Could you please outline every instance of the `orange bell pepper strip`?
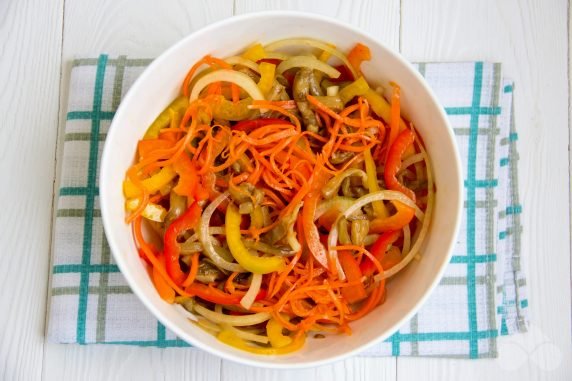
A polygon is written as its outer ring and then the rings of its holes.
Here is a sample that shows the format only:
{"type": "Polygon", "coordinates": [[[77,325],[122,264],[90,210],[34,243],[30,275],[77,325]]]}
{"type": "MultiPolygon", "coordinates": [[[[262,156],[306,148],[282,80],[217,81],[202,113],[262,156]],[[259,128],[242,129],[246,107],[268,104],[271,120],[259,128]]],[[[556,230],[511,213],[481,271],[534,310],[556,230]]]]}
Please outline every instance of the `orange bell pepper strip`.
{"type": "Polygon", "coordinates": [[[402,157],[403,153],[413,144],[415,137],[414,133],[408,129],[404,129],[397,137],[394,142],[390,147],[388,153],[384,173],[384,178],[386,185],[389,189],[398,191],[403,193],[415,202],[416,198],[415,193],[410,189],[406,187],[398,181],[396,176],[398,171],[400,170],[402,157]]]}
{"type": "Polygon", "coordinates": [[[401,230],[405,225],[409,224],[415,215],[414,209],[398,201],[393,201],[393,204],[397,210],[396,213],[386,218],[376,218],[370,222],[369,231],[371,233],[380,233],[392,230],[401,230]]]}
{"type": "Polygon", "coordinates": [[[140,159],[147,157],[156,150],[172,148],[175,144],[175,142],[169,140],[159,139],[143,139],[138,142],[137,150],[140,159]]]}
{"type": "MultiPolygon", "coordinates": [[[[160,297],[168,303],[173,305],[175,298],[176,294],[174,290],[165,280],[160,274],[158,269],[155,267],[153,267],[152,274],[152,280],[155,287],[160,297]]],[[[159,260],[162,266],[165,266],[165,260],[164,256],[159,256],[159,260]]]]}
{"type": "MultiPolygon", "coordinates": [[[[388,246],[394,242],[399,238],[400,234],[400,230],[389,230],[382,234],[371,247],[370,251],[381,264],[384,259],[388,246]]],[[[376,268],[372,260],[365,256],[360,265],[360,270],[364,276],[371,276],[375,272],[376,268]]],[[[383,265],[382,263],[382,268],[386,269],[383,265]]]]}
{"type": "MultiPolygon", "coordinates": [[[[343,270],[347,278],[348,282],[354,282],[359,281],[362,277],[362,272],[358,264],[351,253],[351,252],[343,250],[338,251],[338,257],[343,270]]],[[[366,298],[367,294],[362,283],[356,283],[356,285],[341,288],[341,294],[348,303],[353,304],[366,298]]]]}
{"type": "Polygon", "coordinates": [[[369,48],[365,44],[357,43],[352,49],[347,56],[348,60],[355,70],[361,75],[361,71],[360,67],[362,62],[371,60],[371,53],[369,48]]]}
{"type": "Polygon", "coordinates": [[[198,200],[206,199],[204,192],[197,192],[201,188],[196,168],[187,154],[182,154],[173,164],[173,168],[179,176],[178,184],[173,189],[178,195],[185,196],[198,200]]]}
{"type": "Polygon", "coordinates": [[[164,240],[164,250],[166,269],[167,273],[176,285],[181,286],[187,278],[187,276],[182,270],[179,263],[180,249],[179,244],[177,241],[178,236],[185,231],[195,227],[198,223],[201,215],[201,209],[195,201],[179,218],[178,218],[170,224],[165,233],[164,240]]]}
{"type": "Polygon", "coordinates": [[[204,300],[214,303],[218,304],[231,305],[235,305],[239,304],[241,299],[242,299],[242,295],[232,295],[225,292],[214,287],[207,286],[207,285],[196,282],[194,282],[184,290],[187,292],[204,300]]]}

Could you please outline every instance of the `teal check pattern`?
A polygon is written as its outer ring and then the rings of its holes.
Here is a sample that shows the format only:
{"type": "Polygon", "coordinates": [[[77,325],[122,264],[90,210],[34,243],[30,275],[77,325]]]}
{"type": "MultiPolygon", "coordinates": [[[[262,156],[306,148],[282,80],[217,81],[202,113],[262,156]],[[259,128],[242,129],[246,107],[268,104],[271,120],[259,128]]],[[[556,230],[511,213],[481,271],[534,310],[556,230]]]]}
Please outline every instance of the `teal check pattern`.
{"type": "MultiPolygon", "coordinates": [[[[526,280],[521,268],[520,247],[522,229],[520,217],[522,207],[519,201],[517,135],[512,111],[513,85],[502,77],[500,64],[477,62],[462,63],[419,63],[417,68],[433,88],[449,116],[463,161],[465,180],[465,213],[453,256],[443,279],[423,308],[391,338],[362,354],[368,356],[436,356],[462,358],[497,357],[497,336],[526,331],[527,322],[526,280]]],[[[99,207],[98,164],[108,128],[122,97],[151,60],[102,55],[97,58],[76,59],[73,63],[64,141],[64,153],[55,227],[48,338],[53,342],[86,344],[97,343],[165,347],[189,346],[168,331],[149,313],[132,293],[114,262],[103,232],[99,207]]]]}

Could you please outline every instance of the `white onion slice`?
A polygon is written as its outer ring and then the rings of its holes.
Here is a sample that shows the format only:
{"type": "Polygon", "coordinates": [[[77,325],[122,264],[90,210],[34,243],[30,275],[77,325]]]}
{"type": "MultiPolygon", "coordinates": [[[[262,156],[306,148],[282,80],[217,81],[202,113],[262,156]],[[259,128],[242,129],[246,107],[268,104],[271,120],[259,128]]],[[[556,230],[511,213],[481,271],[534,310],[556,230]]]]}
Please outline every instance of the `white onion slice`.
{"type": "Polygon", "coordinates": [[[245,272],[245,269],[237,263],[232,263],[227,261],[223,258],[215,251],[209,231],[209,226],[212,215],[216,209],[222,202],[226,200],[230,193],[226,192],[219,196],[208,205],[203,212],[200,220],[199,239],[203,247],[204,251],[203,253],[209,257],[215,264],[217,266],[223,269],[234,272],[245,272]]]}
{"type": "MultiPolygon", "coordinates": [[[[191,102],[197,99],[204,88],[210,84],[216,82],[225,82],[234,83],[248,93],[253,100],[263,100],[265,99],[263,94],[255,82],[247,75],[239,71],[224,69],[219,70],[207,74],[200,78],[193,87],[189,100],[191,102]]],[[[261,113],[267,111],[261,109],[261,113]]]]}
{"type": "Polygon", "coordinates": [[[240,65],[248,68],[258,73],[260,73],[259,66],[254,62],[250,60],[240,56],[231,56],[233,57],[226,58],[225,61],[226,62],[232,65],[240,65]]]}
{"type": "Polygon", "coordinates": [[[423,146],[419,145],[420,150],[423,154],[427,170],[428,192],[428,199],[425,217],[418,237],[414,242],[413,246],[407,255],[396,265],[390,269],[374,276],[375,281],[379,281],[393,276],[406,267],[411,260],[417,256],[426,237],[430,222],[435,202],[434,198],[435,198],[433,186],[433,180],[432,169],[430,161],[423,146]]]}
{"type": "Polygon", "coordinates": [[[423,161],[423,155],[422,153],[418,153],[410,156],[403,160],[401,165],[400,170],[401,171],[405,169],[411,165],[415,164],[415,163],[423,161]]]}
{"type": "Polygon", "coordinates": [[[264,49],[267,51],[273,51],[284,47],[298,45],[308,46],[316,48],[327,52],[341,60],[344,64],[351,72],[354,78],[358,78],[359,77],[357,73],[348,60],[345,54],[329,45],[323,42],[317,40],[305,38],[293,38],[291,39],[285,39],[273,42],[265,46],[264,49]]]}
{"type": "Polygon", "coordinates": [[[402,255],[406,255],[409,251],[411,246],[411,234],[410,230],[409,225],[405,225],[403,229],[403,244],[402,255]]]}
{"type": "Polygon", "coordinates": [[[233,326],[249,326],[259,324],[268,320],[272,317],[269,313],[263,312],[247,315],[233,316],[235,315],[227,315],[213,311],[204,307],[197,303],[194,308],[197,313],[215,323],[222,324],[227,324],[233,326]]]}
{"type": "Polygon", "coordinates": [[[250,309],[255,300],[255,299],[259,292],[261,287],[262,278],[262,274],[253,273],[250,286],[247,292],[243,297],[240,302],[241,306],[248,310],[250,309]]]}
{"type": "Polygon", "coordinates": [[[312,56],[293,56],[287,60],[280,63],[276,69],[277,72],[281,74],[287,70],[296,67],[306,67],[323,72],[331,78],[338,78],[341,74],[338,70],[331,66],[319,60],[312,56]]]}
{"type": "Polygon", "coordinates": [[[400,202],[415,209],[415,213],[421,221],[424,221],[425,217],[423,213],[414,202],[402,193],[397,191],[387,190],[381,190],[365,195],[358,199],[342,213],[338,217],[333,225],[328,237],[328,249],[330,258],[337,258],[337,251],[331,248],[337,246],[338,236],[338,224],[341,218],[347,218],[354,213],[362,208],[362,207],[375,201],[391,200],[395,200],[400,202]]]}

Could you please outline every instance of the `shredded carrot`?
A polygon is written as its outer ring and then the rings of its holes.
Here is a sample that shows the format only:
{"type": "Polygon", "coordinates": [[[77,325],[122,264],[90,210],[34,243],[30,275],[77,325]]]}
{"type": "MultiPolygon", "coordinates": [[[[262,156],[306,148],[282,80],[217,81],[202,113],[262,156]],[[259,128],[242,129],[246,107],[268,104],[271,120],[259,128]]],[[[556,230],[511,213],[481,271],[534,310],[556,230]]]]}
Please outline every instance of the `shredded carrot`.
{"type": "MultiPolygon", "coordinates": [[[[168,208],[171,189],[178,185],[182,176],[178,171],[158,186],[150,188],[148,178],[168,169],[184,154],[196,168],[192,182],[196,193],[189,192],[188,201],[198,200],[206,204],[228,191],[235,200],[245,200],[253,206],[245,212],[239,231],[246,242],[264,243],[276,247],[289,243],[295,252],[283,257],[283,266],[277,271],[265,273],[260,293],[248,312],[267,312],[295,338],[312,330],[351,334],[349,324],[369,313],[386,298],[385,280],[376,282],[359,271],[347,280],[335,252],[344,251],[358,268],[365,258],[371,260],[377,273],[383,273],[382,264],[365,246],[354,244],[326,246],[326,232],[314,220],[316,212],[322,204],[322,190],[331,178],[351,168],[363,168],[364,154],[370,149],[377,162],[383,163],[389,147],[395,140],[401,125],[399,86],[394,85],[390,105],[390,120],[386,126],[373,112],[368,101],[359,96],[342,109],[334,111],[311,94],[306,98],[317,120],[319,132],[303,131],[295,100],[254,100],[247,106],[251,115],[263,114],[260,119],[242,120],[238,126],[232,118],[220,118],[216,111],[223,106],[245,109],[241,89],[234,83],[213,82],[182,112],[171,115],[171,123],[159,132],[170,143],[155,146],[126,171],[126,186],[138,201],[137,208],[126,216],[126,221],[132,224],[136,244],[150,267],[154,285],[164,299],[172,303],[177,295],[192,297],[192,286],[206,286],[197,280],[201,253],[193,253],[188,267],[181,264],[186,277],[180,288],[170,277],[164,262],[169,256],[160,252],[144,239],[142,225],[144,210],[150,205],[168,208]],[[362,291],[359,299],[346,296],[359,285],[362,291]],[[295,220],[288,219],[295,210],[300,210],[295,220]],[[256,187],[255,193],[250,186],[244,187],[245,182],[256,187]],[[264,224],[252,222],[264,219],[264,224]],[[293,245],[293,236],[299,245],[293,245]]],[[[236,280],[240,273],[223,271],[225,275],[208,285],[208,290],[226,295],[230,301],[241,298],[250,286],[236,280]]],[[[209,70],[232,69],[224,60],[208,55],[199,60],[191,67],[182,84],[181,95],[188,97],[203,65],[209,70]]],[[[223,226],[229,200],[222,201],[211,219],[212,227],[223,226]]],[[[416,163],[416,170],[405,180],[418,182],[426,168],[416,163]]],[[[215,237],[230,247],[224,233],[215,237]]],[[[351,63],[358,69],[361,58],[351,63]]],[[[350,192],[362,191],[352,186],[350,192]]]]}

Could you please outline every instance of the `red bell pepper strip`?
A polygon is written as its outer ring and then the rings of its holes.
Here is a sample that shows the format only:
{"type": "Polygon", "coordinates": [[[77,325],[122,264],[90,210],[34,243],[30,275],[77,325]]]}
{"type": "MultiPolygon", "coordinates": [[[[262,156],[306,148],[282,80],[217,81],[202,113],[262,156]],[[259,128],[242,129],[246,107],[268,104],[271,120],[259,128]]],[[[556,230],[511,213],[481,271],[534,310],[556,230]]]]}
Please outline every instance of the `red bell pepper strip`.
{"type": "Polygon", "coordinates": [[[399,191],[403,193],[415,202],[416,198],[415,193],[411,190],[403,185],[397,180],[396,176],[401,166],[401,161],[403,153],[407,150],[407,148],[413,144],[415,136],[411,130],[405,128],[397,137],[389,149],[384,172],[384,177],[386,185],[389,189],[399,191]]]}
{"type": "Polygon", "coordinates": [[[377,218],[371,221],[370,224],[369,231],[372,233],[380,233],[392,230],[400,230],[406,225],[410,223],[413,218],[415,214],[414,209],[398,201],[393,201],[393,204],[398,212],[388,217],[384,218],[377,218]]]}
{"type": "MultiPolygon", "coordinates": [[[[358,264],[351,253],[350,251],[338,251],[338,258],[347,278],[348,282],[353,282],[360,281],[362,277],[362,272],[358,264]]],[[[350,303],[355,303],[366,298],[367,294],[364,287],[361,283],[355,285],[341,288],[341,295],[350,303]]]]}
{"type": "Polygon", "coordinates": [[[352,73],[348,68],[347,66],[342,64],[342,65],[335,66],[335,69],[339,71],[341,75],[337,78],[329,78],[330,82],[337,83],[341,82],[354,81],[355,79],[352,73]]]}
{"type": "MultiPolygon", "coordinates": [[[[400,234],[400,230],[395,230],[391,231],[388,231],[382,234],[371,247],[370,251],[375,258],[381,263],[382,262],[387,251],[388,246],[394,242],[399,238],[400,234]]],[[[371,276],[375,272],[376,268],[372,260],[365,256],[360,265],[361,273],[365,276],[371,276]]]]}
{"type": "MultiPolygon", "coordinates": [[[[185,291],[204,300],[214,303],[218,304],[231,305],[238,305],[244,294],[236,294],[232,295],[225,292],[217,288],[206,285],[198,282],[194,282],[194,283],[187,287],[185,291]]],[[[261,289],[255,299],[257,301],[266,298],[267,294],[266,290],[261,289]]]]}
{"type": "Polygon", "coordinates": [[[264,62],[267,63],[273,64],[277,66],[282,62],[282,60],[275,58],[276,59],[268,58],[264,58],[259,60],[255,63],[259,64],[264,62]]]}
{"type": "Polygon", "coordinates": [[[260,119],[248,120],[244,120],[237,123],[232,127],[233,130],[249,132],[250,130],[272,124],[291,124],[291,122],[286,120],[275,118],[266,118],[268,119],[258,118],[260,119]]]}
{"type": "Polygon", "coordinates": [[[165,233],[164,240],[164,250],[166,269],[168,275],[170,276],[174,283],[180,286],[186,280],[186,275],[182,270],[179,263],[180,249],[177,239],[179,235],[185,231],[195,227],[199,221],[201,210],[198,204],[195,202],[178,218],[170,224],[165,233]]]}
{"type": "Polygon", "coordinates": [[[402,128],[402,122],[400,114],[401,113],[400,104],[400,87],[393,83],[392,90],[393,88],[391,99],[389,119],[389,135],[388,139],[386,155],[385,159],[387,162],[387,156],[389,153],[389,149],[395,141],[399,133],[402,128]]]}
{"type": "Polygon", "coordinates": [[[139,141],[137,147],[139,158],[143,158],[147,157],[153,152],[160,149],[165,149],[172,148],[176,143],[170,140],[160,139],[145,139],[139,141]]]}
{"type": "Polygon", "coordinates": [[[371,53],[369,48],[365,44],[358,43],[352,49],[347,56],[348,60],[358,74],[361,74],[361,70],[360,67],[362,62],[371,60],[371,53]]]}

